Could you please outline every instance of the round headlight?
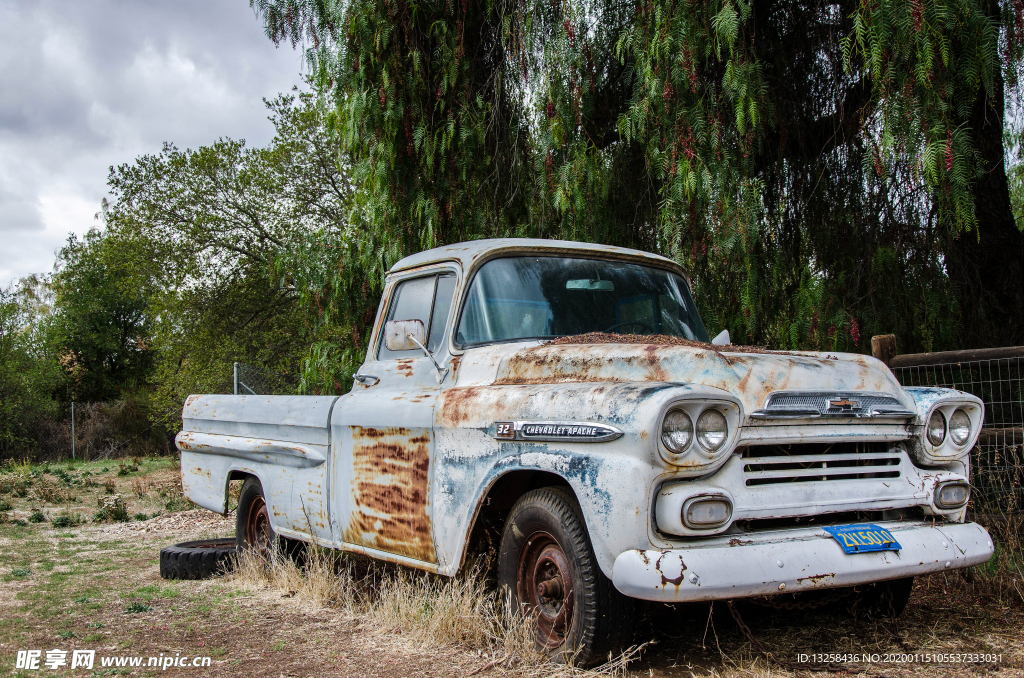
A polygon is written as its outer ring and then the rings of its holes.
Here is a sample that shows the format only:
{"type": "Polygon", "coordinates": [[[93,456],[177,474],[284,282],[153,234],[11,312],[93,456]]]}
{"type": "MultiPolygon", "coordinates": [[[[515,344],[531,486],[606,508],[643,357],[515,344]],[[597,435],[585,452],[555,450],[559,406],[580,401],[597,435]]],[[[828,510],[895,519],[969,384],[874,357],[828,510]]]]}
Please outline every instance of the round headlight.
{"type": "Polygon", "coordinates": [[[932,445],[937,446],[941,445],[945,438],[946,432],[946,418],[940,410],[935,410],[932,414],[928,422],[926,435],[928,440],[932,445]]]}
{"type": "Polygon", "coordinates": [[[686,451],[692,441],[693,433],[693,424],[689,416],[682,409],[673,409],[666,414],[662,428],[661,439],[666,448],[674,454],[680,454],[686,451]]]}
{"type": "Polygon", "coordinates": [[[959,446],[966,444],[970,437],[971,433],[971,424],[970,419],[966,412],[962,409],[957,409],[950,418],[949,423],[949,434],[952,441],[959,446]]]}
{"type": "Polygon", "coordinates": [[[696,428],[698,441],[707,450],[713,452],[721,448],[726,441],[728,433],[727,421],[721,412],[715,409],[706,409],[698,418],[696,428]]]}

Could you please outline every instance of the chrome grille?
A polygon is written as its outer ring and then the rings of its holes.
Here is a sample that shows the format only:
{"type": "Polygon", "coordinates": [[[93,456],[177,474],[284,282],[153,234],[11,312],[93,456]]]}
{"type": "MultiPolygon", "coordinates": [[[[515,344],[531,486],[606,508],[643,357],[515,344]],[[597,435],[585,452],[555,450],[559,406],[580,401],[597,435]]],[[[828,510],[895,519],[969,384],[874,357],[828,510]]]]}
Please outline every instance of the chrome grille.
{"type": "Polygon", "coordinates": [[[818,482],[900,477],[901,454],[899,448],[892,448],[886,442],[850,443],[824,443],[752,446],[742,449],[743,469],[746,486],[752,486],[785,483],[818,482]]]}
{"type": "Polygon", "coordinates": [[[835,417],[891,417],[906,418],[914,415],[895,396],[879,393],[853,392],[787,392],[783,391],[770,394],[764,409],[753,412],[751,416],[756,419],[835,417]]]}

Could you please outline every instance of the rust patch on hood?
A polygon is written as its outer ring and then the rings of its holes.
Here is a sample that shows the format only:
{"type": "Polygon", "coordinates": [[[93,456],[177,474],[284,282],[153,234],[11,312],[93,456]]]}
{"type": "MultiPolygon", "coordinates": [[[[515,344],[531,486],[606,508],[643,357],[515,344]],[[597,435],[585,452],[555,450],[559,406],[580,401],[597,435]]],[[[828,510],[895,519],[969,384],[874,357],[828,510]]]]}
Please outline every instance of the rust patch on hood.
{"type": "Polygon", "coordinates": [[[780,351],[772,351],[764,347],[741,345],[718,345],[686,339],[669,335],[653,335],[615,334],[594,332],[585,334],[561,337],[550,342],[551,345],[570,344],[642,344],[654,346],[685,346],[713,351],[717,353],[761,353],[788,354],[780,351]]]}
{"type": "Polygon", "coordinates": [[[757,348],[755,354],[743,353],[748,347],[706,345],[670,337],[663,343],[651,343],[652,337],[623,336],[626,340],[613,343],[583,343],[590,334],[519,350],[504,357],[498,367],[494,385],[530,385],[598,382],[653,382],[698,384],[724,390],[739,398],[748,412],[762,407],[769,393],[785,389],[846,390],[863,389],[902,396],[902,390],[890,371],[878,360],[857,354],[833,355],[769,351],[757,348]]]}
{"type": "Polygon", "coordinates": [[[429,436],[426,432],[397,427],[377,428],[353,427],[353,514],[344,535],[345,541],[436,564],[436,555],[432,539],[430,518],[427,512],[429,488],[429,436]]]}

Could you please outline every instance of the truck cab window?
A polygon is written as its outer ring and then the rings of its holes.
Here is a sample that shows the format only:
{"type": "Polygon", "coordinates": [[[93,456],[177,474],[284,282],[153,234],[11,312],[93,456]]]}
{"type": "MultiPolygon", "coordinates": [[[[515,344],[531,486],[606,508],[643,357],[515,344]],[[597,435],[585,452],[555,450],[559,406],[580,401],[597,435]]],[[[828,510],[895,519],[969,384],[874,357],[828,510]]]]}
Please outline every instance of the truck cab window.
{"type": "MultiPolygon", "coordinates": [[[[401,282],[394,290],[386,321],[403,320],[421,320],[428,335],[427,347],[433,354],[443,343],[443,334],[452,302],[456,279],[454,275],[442,274],[417,278],[401,282]]],[[[423,355],[421,350],[399,351],[388,351],[381,336],[378,354],[378,360],[418,357],[423,355]]]]}
{"type": "Polygon", "coordinates": [[[444,334],[454,295],[456,283],[456,277],[452,274],[438,276],[432,317],[428,330],[428,339],[427,346],[430,353],[435,353],[443,344],[444,334]]]}

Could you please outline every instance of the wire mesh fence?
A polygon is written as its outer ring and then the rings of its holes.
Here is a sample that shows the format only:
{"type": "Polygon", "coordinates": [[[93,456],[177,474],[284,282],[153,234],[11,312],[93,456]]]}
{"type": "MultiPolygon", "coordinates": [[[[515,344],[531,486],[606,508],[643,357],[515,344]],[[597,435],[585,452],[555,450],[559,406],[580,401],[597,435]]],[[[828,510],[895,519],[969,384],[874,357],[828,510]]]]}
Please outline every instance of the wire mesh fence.
{"type": "Polygon", "coordinates": [[[33,423],[31,436],[12,445],[0,446],[0,459],[27,459],[34,462],[53,461],[72,458],[94,460],[131,456],[140,456],[171,453],[174,449],[173,440],[159,425],[153,424],[131,404],[124,401],[63,403],[58,414],[51,418],[42,418],[33,423]]]}
{"type": "Polygon", "coordinates": [[[298,393],[298,379],[291,375],[276,372],[255,366],[236,362],[234,366],[234,393],[238,395],[293,395],[298,393]]]}
{"type": "Polygon", "coordinates": [[[977,444],[971,453],[972,475],[976,510],[1019,513],[1024,509],[1024,355],[1014,357],[972,360],[962,362],[898,366],[890,368],[903,386],[929,386],[953,388],[970,393],[982,399],[985,404],[985,419],[977,444]]]}

